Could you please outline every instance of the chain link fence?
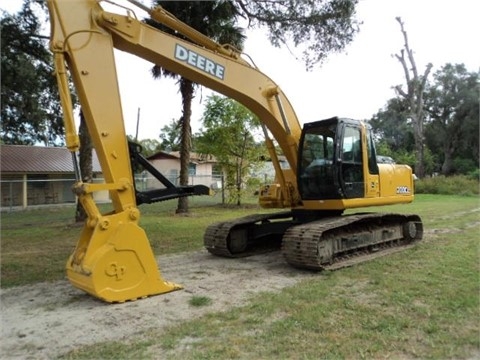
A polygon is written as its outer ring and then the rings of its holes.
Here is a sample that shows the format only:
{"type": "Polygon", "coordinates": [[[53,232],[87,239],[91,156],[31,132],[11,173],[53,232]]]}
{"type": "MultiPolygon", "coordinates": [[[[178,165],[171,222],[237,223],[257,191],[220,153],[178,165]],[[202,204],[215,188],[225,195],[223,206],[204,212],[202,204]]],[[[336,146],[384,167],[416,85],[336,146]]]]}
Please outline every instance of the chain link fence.
{"type": "MultiPolygon", "coordinates": [[[[74,178],[49,175],[33,175],[23,176],[19,175],[17,176],[2,176],[0,194],[0,211],[7,211],[19,210],[44,206],[55,206],[72,204],[76,205],[76,197],[72,190],[75,180],[74,178]]],[[[224,176],[220,174],[212,175],[189,175],[189,185],[204,185],[212,189],[215,195],[207,200],[192,200],[194,201],[205,202],[224,203],[228,202],[228,191],[224,176]]],[[[257,191],[262,184],[271,182],[273,180],[265,175],[257,175],[248,178],[242,188],[242,192],[249,197],[254,196],[257,191]]],[[[156,178],[142,174],[135,175],[135,185],[138,191],[142,191],[163,188],[165,188],[156,178]]],[[[108,190],[93,193],[94,198],[97,203],[107,203],[111,202],[108,190]]],[[[167,176],[168,180],[178,187],[179,181],[178,176],[167,176]]],[[[94,178],[92,183],[104,183],[104,178],[94,178]]]]}
{"type": "MultiPolygon", "coordinates": [[[[45,206],[56,206],[61,205],[76,204],[76,195],[71,191],[76,179],[72,178],[55,178],[51,176],[32,176],[12,176],[9,178],[2,177],[1,182],[0,205],[1,211],[17,210],[45,206]]],[[[218,203],[225,203],[226,196],[225,181],[223,175],[191,175],[189,178],[189,185],[204,185],[209,187],[215,193],[214,200],[218,203]]],[[[155,178],[143,175],[139,175],[135,177],[135,185],[138,191],[143,191],[165,187],[155,178]]],[[[97,203],[106,203],[110,202],[110,193],[106,190],[93,193],[94,198],[97,203]]],[[[178,177],[168,177],[166,178],[178,187],[179,181],[178,177]]],[[[104,178],[95,178],[92,183],[104,183],[104,178]]],[[[254,182],[261,182],[261,178],[254,182]]]]}

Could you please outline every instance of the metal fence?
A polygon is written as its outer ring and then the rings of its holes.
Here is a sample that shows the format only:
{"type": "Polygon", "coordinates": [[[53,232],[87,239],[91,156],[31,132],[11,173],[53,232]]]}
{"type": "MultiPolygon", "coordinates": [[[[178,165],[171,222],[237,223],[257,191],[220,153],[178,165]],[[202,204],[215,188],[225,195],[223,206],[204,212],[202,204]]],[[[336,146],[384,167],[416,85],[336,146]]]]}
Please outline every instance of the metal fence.
{"type": "MultiPolygon", "coordinates": [[[[50,178],[44,175],[40,180],[38,176],[33,178],[28,177],[5,179],[0,180],[0,206],[2,210],[23,209],[36,206],[67,204],[76,204],[76,195],[71,191],[76,179],[71,178],[50,178]]],[[[189,180],[189,185],[205,185],[219,192],[223,192],[223,176],[190,175],[189,180]]],[[[135,185],[139,191],[161,188],[164,186],[155,178],[140,175],[135,177],[135,185]]],[[[106,202],[110,202],[110,193],[106,190],[93,193],[95,201],[101,203],[106,202]]],[[[178,186],[179,182],[178,177],[168,179],[174,184],[178,186]]],[[[92,183],[104,183],[104,179],[100,178],[95,178],[92,183]]]]}
{"type": "MultiPolygon", "coordinates": [[[[29,176],[19,176],[9,178],[3,175],[0,181],[1,186],[0,191],[0,211],[7,211],[18,210],[46,206],[53,206],[75,204],[77,200],[75,194],[71,191],[76,179],[71,178],[53,178],[46,175],[29,177],[29,176]]],[[[218,203],[224,203],[228,201],[228,191],[223,174],[217,175],[189,175],[189,185],[205,185],[212,189],[215,193],[215,200],[218,203]]],[[[254,196],[261,184],[268,183],[274,181],[269,176],[262,174],[257,176],[249,177],[242,189],[250,196],[254,196]]],[[[139,175],[135,177],[135,185],[137,190],[142,191],[163,188],[165,187],[156,179],[152,177],[143,175],[139,175]]],[[[93,193],[94,200],[98,203],[107,203],[111,202],[109,191],[105,190],[93,193]]],[[[169,181],[178,186],[179,184],[179,177],[167,177],[169,181]]],[[[95,178],[92,183],[104,183],[104,178],[95,178]]]]}
{"type": "Polygon", "coordinates": [[[0,203],[2,208],[7,208],[20,207],[25,208],[29,206],[65,203],[75,203],[75,197],[71,190],[72,186],[76,180],[72,179],[51,179],[47,178],[39,179],[33,179],[28,178],[24,179],[1,179],[1,190],[0,203]]]}

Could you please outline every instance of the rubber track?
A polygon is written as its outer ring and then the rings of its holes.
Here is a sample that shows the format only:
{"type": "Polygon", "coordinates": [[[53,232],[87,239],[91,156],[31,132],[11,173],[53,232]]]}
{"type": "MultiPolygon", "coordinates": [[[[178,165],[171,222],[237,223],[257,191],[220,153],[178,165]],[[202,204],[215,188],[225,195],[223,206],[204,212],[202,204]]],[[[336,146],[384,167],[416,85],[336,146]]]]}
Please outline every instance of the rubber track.
{"type": "Polygon", "coordinates": [[[372,259],[394,251],[403,249],[410,243],[421,239],[423,235],[423,228],[420,218],[416,215],[366,213],[325,219],[296,226],[290,227],[284,235],[282,245],[282,253],[287,262],[295,267],[316,270],[334,270],[372,259]],[[369,243],[361,248],[353,250],[349,249],[339,249],[334,253],[330,250],[336,247],[331,245],[344,236],[348,236],[357,231],[366,231],[373,226],[386,231],[394,227],[402,226],[407,222],[414,222],[417,234],[413,240],[400,238],[383,242],[369,243]],[[330,256],[320,255],[330,252],[330,256]]]}

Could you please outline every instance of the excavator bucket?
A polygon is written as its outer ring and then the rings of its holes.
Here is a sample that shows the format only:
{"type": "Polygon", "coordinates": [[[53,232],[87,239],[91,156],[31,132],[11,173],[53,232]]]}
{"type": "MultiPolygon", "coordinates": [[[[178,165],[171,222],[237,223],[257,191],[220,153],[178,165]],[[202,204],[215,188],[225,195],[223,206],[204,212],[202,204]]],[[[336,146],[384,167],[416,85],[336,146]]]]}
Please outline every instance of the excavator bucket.
{"type": "Polygon", "coordinates": [[[135,222],[128,218],[126,211],[122,213],[103,217],[93,225],[87,221],[74,253],[70,257],[67,263],[67,277],[74,286],[106,302],[122,302],[173,291],[183,288],[179,285],[165,281],[162,278],[145,232],[135,222]]]}

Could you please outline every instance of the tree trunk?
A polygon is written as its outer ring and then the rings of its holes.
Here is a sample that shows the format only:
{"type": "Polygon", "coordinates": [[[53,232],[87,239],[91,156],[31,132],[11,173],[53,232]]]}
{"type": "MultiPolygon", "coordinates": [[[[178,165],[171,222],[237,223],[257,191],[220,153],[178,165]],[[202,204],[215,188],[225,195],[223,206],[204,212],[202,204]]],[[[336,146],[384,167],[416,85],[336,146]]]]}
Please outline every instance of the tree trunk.
{"type": "Polygon", "coordinates": [[[423,126],[423,112],[419,115],[418,112],[416,114],[412,114],[413,129],[414,129],[415,165],[414,172],[417,177],[423,178],[425,174],[424,157],[424,144],[423,133],[424,135],[423,126]],[[422,119],[422,120],[418,120],[418,116],[422,119]]]}
{"type": "Polygon", "coordinates": [[[241,184],[242,180],[241,167],[241,161],[240,159],[240,164],[237,164],[236,179],[236,192],[237,202],[237,206],[240,206],[241,204],[241,184]]]}
{"type": "Polygon", "coordinates": [[[448,175],[452,172],[453,166],[453,161],[452,154],[449,152],[445,152],[445,157],[444,161],[442,165],[441,171],[443,175],[447,176],[448,175]]]}
{"type": "Polygon", "coordinates": [[[423,178],[425,175],[425,168],[424,149],[424,145],[423,140],[421,140],[415,139],[415,167],[414,171],[415,175],[419,178],[423,178]]]}
{"type": "MultiPolygon", "coordinates": [[[[90,183],[93,177],[92,152],[93,147],[89,133],[86,124],[82,111],[80,113],[80,117],[79,136],[80,142],[79,163],[82,179],[83,182],[90,183]]],[[[77,201],[75,216],[76,223],[86,221],[87,215],[81,203],[77,201]]]]}
{"type": "Polygon", "coordinates": [[[454,167],[453,163],[454,155],[457,149],[462,138],[461,134],[461,127],[462,121],[457,121],[452,115],[451,121],[446,120],[445,127],[445,140],[443,145],[444,161],[442,165],[441,172],[444,175],[450,175],[454,171],[454,167]]]}
{"type": "Polygon", "coordinates": [[[452,139],[450,138],[444,145],[444,159],[441,170],[442,175],[448,176],[452,171],[453,169],[453,155],[455,151],[455,148],[452,143],[452,139]]]}
{"type": "Polygon", "coordinates": [[[416,63],[413,56],[413,52],[409,46],[407,34],[404,29],[404,25],[400,17],[395,18],[399,22],[404,39],[404,47],[399,54],[394,54],[402,65],[406,79],[407,91],[404,91],[400,85],[395,87],[397,93],[408,100],[413,125],[415,145],[415,155],[416,159],[415,170],[416,177],[423,178],[425,174],[424,153],[424,132],[423,128],[424,118],[424,103],[423,94],[426,84],[427,79],[433,65],[431,63],[427,64],[426,69],[422,77],[418,73],[416,63]],[[405,52],[407,55],[409,66],[405,57],[405,52]]]}
{"type": "MultiPolygon", "coordinates": [[[[182,97],[183,112],[180,123],[181,123],[181,137],[180,160],[180,186],[185,186],[189,184],[189,168],[191,144],[191,127],[190,125],[192,112],[191,107],[194,91],[194,83],[184,78],[181,78],[180,83],[180,89],[182,97]]],[[[180,197],[178,200],[178,205],[175,213],[188,213],[188,197],[180,197]]]]}

